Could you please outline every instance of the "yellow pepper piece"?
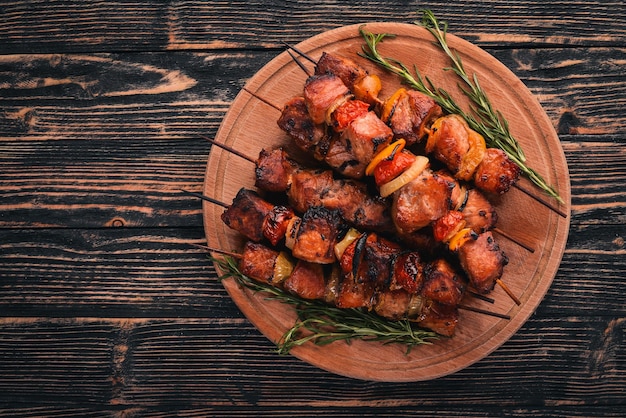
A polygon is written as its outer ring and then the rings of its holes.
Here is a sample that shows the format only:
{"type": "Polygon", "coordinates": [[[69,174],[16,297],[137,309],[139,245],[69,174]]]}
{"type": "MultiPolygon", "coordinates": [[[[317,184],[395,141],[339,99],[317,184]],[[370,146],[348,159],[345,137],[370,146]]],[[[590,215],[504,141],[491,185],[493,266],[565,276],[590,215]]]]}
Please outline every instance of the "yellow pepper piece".
{"type": "Polygon", "coordinates": [[[450,250],[454,252],[459,250],[458,249],[462,246],[469,240],[472,238],[472,228],[463,228],[453,236],[450,240],[448,244],[450,250]]]}
{"type": "Polygon", "coordinates": [[[271,283],[275,285],[281,283],[289,277],[292,272],[294,267],[294,263],[290,256],[285,252],[281,251],[277,257],[275,261],[274,268],[274,273],[272,278],[271,283]]]}

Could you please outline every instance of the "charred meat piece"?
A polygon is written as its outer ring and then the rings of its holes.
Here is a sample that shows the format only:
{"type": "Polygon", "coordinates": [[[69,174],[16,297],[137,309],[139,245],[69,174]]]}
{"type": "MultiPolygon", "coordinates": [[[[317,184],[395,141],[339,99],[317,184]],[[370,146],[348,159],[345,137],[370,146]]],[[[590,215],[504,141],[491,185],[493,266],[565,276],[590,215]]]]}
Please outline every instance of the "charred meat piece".
{"type": "Polygon", "coordinates": [[[387,288],[390,286],[393,271],[392,266],[393,261],[402,248],[399,245],[374,233],[369,233],[365,242],[361,259],[359,260],[358,273],[359,280],[367,281],[373,283],[376,290],[387,288]]]}
{"type": "Polygon", "coordinates": [[[346,86],[350,87],[356,82],[360,80],[368,74],[366,70],[358,65],[353,60],[340,56],[324,52],[318,61],[315,70],[315,74],[319,75],[326,74],[333,74],[340,78],[346,86]]]}
{"type": "Polygon", "coordinates": [[[295,215],[292,209],[286,207],[281,205],[275,205],[264,220],[262,228],[264,237],[274,246],[278,245],[278,243],[284,239],[289,222],[295,215]]]}
{"type": "MultiPolygon", "coordinates": [[[[350,160],[358,162],[352,168],[349,174],[352,178],[359,178],[363,177],[365,173],[365,169],[376,153],[390,143],[393,138],[393,133],[389,127],[383,123],[380,119],[374,112],[371,111],[353,120],[350,124],[342,133],[340,139],[346,143],[345,148],[351,155],[350,160]]],[[[348,174],[345,170],[343,174],[348,174]]]]}
{"type": "Polygon", "coordinates": [[[363,229],[389,232],[393,230],[393,226],[387,205],[384,200],[370,196],[364,184],[352,180],[334,179],[332,172],[328,170],[321,171],[311,170],[302,170],[293,175],[290,189],[288,191],[289,203],[298,211],[302,211],[311,206],[323,206],[329,209],[339,210],[343,218],[349,223],[363,229]]]}
{"type": "Polygon", "coordinates": [[[363,164],[356,159],[353,152],[351,143],[347,141],[347,139],[337,134],[335,134],[330,142],[328,152],[326,156],[325,161],[333,170],[343,176],[355,179],[361,177],[364,171],[363,164]]]}
{"type": "Polygon", "coordinates": [[[490,202],[485,195],[477,189],[468,189],[464,187],[445,170],[441,170],[436,173],[444,178],[450,185],[451,189],[450,209],[461,211],[462,215],[467,227],[471,228],[475,233],[479,234],[495,227],[498,218],[495,208],[490,202]]]}
{"type": "Polygon", "coordinates": [[[416,178],[395,192],[393,196],[392,213],[392,218],[397,229],[402,236],[408,235],[426,226],[443,216],[448,210],[450,203],[450,187],[446,180],[427,168],[416,178]]]}
{"type": "Polygon", "coordinates": [[[400,250],[400,246],[373,233],[364,234],[347,247],[340,261],[341,269],[343,276],[343,281],[338,300],[342,307],[370,307],[374,296],[381,291],[390,288],[393,270],[392,265],[396,255],[400,250]]]}
{"type": "Polygon", "coordinates": [[[476,187],[483,191],[497,195],[507,192],[512,185],[516,183],[519,178],[520,172],[520,168],[512,161],[508,157],[501,149],[489,148],[486,151],[482,161],[477,168],[474,174],[474,183],[476,187]]]}
{"type": "Polygon", "coordinates": [[[303,298],[311,300],[318,299],[322,299],[326,293],[326,283],[323,266],[320,264],[299,260],[296,264],[293,270],[287,279],[283,282],[283,286],[286,290],[303,298]]]}
{"type": "Polygon", "coordinates": [[[221,218],[224,223],[231,228],[239,232],[251,240],[256,242],[260,241],[264,238],[262,225],[264,224],[266,218],[275,206],[260,197],[256,192],[243,188],[238,192],[231,205],[222,213],[221,218]]]}
{"type": "Polygon", "coordinates": [[[422,294],[425,297],[444,304],[457,306],[463,297],[467,284],[467,279],[459,274],[448,262],[440,258],[429,263],[425,268],[425,277],[422,294]]]}
{"type": "Polygon", "coordinates": [[[459,260],[462,267],[468,276],[470,282],[475,289],[481,293],[489,293],[494,287],[496,282],[502,275],[504,266],[508,263],[508,259],[495,240],[491,232],[486,232],[477,236],[477,239],[466,242],[459,250],[459,260]]]}
{"type": "Polygon", "coordinates": [[[458,308],[455,306],[447,305],[430,300],[425,300],[422,308],[417,318],[419,325],[431,330],[441,335],[451,337],[454,333],[459,319],[458,308]]]}
{"type": "Polygon", "coordinates": [[[255,177],[255,186],[263,190],[271,192],[285,192],[290,186],[292,175],[300,168],[297,163],[290,159],[282,148],[278,148],[271,151],[261,150],[259,157],[256,162],[255,177]]]}
{"type": "Polygon", "coordinates": [[[245,245],[243,250],[242,257],[240,261],[240,272],[254,280],[264,283],[271,283],[273,279],[275,262],[279,254],[279,252],[269,248],[267,246],[249,241],[245,245]]]}
{"type": "Polygon", "coordinates": [[[316,74],[333,74],[339,77],[358,99],[373,105],[378,104],[378,94],[382,87],[380,80],[377,75],[371,75],[362,67],[357,64],[351,59],[336,55],[324,52],[318,61],[316,67],[316,74]]]}
{"type": "Polygon", "coordinates": [[[374,285],[371,281],[363,280],[363,276],[359,274],[359,269],[363,267],[363,252],[368,235],[364,233],[346,248],[340,260],[340,266],[342,278],[336,300],[336,306],[340,308],[350,308],[371,307],[375,293],[374,285]]]}
{"type": "Polygon", "coordinates": [[[275,192],[286,192],[291,206],[298,212],[302,213],[312,206],[323,206],[332,210],[339,210],[345,221],[362,229],[389,232],[394,231],[387,203],[383,199],[369,195],[366,185],[355,180],[343,179],[335,179],[332,172],[328,170],[305,169],[299,166],[280,148],[269,152],[262,150],[257,161],[256,178],[256,186],[263,190],[275,192]]]}
{"type": "Polygon", "coordinates": [[[469,136],[466,123],[461,118],[456,115],[448,115],[448,116],[440,118],[434,123],[432,127],[434,138],[434,148],[431,150],[435,158],[444,163],[454,175],[459,171],[464,157],[470,149],[469,136]]]}
{"type": "Polygon", "coordinates": [[[475,189],[471,189],[467,191],[467,198],[463,207],[462,208],[462,213],[466,222],[466,226],[471,228],[475,233],[480,234],[491,229],[496,225],[498,217],[495,209],[483,194],[479,191],[475,189]]]}
{"type": "Polygon", "coordinates": [[[377,297],[374,309],[377,314],[383,317],[394,320],[408,319],[416,323],[420,326],[431,330],[441,335],[450,337],[454,334],[458,321],[458,309],[454,306],[442,304],[419,295],[412,295],[403,290],[388,290],[390,291],[381,292],[377,297]]]}
{"type": "Polygon", "coordinates": [[[441,115],[441,108],[429,97],[419,92],[402,88],[395,92],[382,107],[381,118],[392,130],[396,139],[404,138],[409,146],[416,143],[420,142],[425,134],[425,125],[435,116],[441,115]]]}
{"type": "Polygon", "coordinates": [[[322,123],[318,124],[314,123],[308,111],[304,97],[295,97],[286,103],[277,122],[279,127],[290,135],[298,147],[309,153],[318,160],[323,160],[327,151],[329,140],[326,126],[322,123]]]}
{"type": "Polygon", "coordinates": [[[400,320],[407,319],[411,298],[411,294],[402,289],[397,289],[395,290],[390,290],[379,293],[377,296],[376,302],[374,306],[374,311],[379,315],[385,318],[393,320],[400,320]]]}
{"type": "Polygon", "coordinates": [[[326,123],[329,119],[328,118],[334,109],[341,103],[348,99],[351,94],[349,90],[340,78],[332,74],[314,75],[308,79],[304,88],[304,97],[307,109],[313,123],[318,124],[326,123]]]}
{"type": "Polygon", "coordinates": [[[335,245],[345,231],[342,219],[338,211],[330,210],[320,206],[313,206],[302,215],[301,222],[299,226],[292,251],[293,256],[300,259],[321,264],[328,264],[335,261],[334,248],[335,245]]]}

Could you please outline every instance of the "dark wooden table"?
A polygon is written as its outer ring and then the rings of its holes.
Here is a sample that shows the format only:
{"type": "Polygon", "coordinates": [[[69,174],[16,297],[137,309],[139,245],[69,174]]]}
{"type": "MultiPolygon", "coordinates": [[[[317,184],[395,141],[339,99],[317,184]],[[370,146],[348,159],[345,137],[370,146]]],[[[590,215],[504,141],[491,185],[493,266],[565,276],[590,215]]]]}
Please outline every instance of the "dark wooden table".
{"type": "Polygon", "coordinates": [[[3,1],[0,11],[0,416],[291,416],[295,415],[584,416],[622,416],[626,410],[626,193],[626,8],[622,1],[544,2],[540,1],[438,2],[309,2],[89,1],[3,1]],[[201,205],[197,199],[181,194],[180,189],[201,190],[210,144],[201,138],[214,136],[229,105],[249,77],[283,50],[282,41],[296,43],[331,28],[369,21],[412,22],[417,8],[428,8],[450,24],[450,31],[482,47],[510,68],[538,98],[557,130],[569,164],[572,192],[571,230],[562,264],[544,301],[522,329],[488,357],[455,374],[431,381],[412,383],[372,383],[326,373],[295,358],[274,354],[274,346],[244,318],[225,292],[204,252],[189,243],[204,243],[201,205]]]}

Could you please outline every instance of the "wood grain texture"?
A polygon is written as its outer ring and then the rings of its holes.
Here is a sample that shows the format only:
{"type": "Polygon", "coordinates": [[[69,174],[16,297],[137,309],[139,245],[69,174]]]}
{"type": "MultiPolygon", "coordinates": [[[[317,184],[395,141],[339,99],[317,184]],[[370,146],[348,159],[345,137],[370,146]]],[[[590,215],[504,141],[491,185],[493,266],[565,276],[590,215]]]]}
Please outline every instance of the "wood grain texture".
{"type": "MultiPolygon", "coordinates": [[[[282,50],[273,50],[262,52],[196,53],[180,52],[166,53],[74,55],[0,55],[0,69],[4,75],[0,82],[0,103],[4,110],[0,115],[0,138],[37,140],[82,139],[160,139],[185,138],[214,135],[229,105],[249,78],[282,50]]],[[[592,135],[617,133],[626,129],[626,117],[622,110],[626,105],[626,87],[623,82],[623,63],[626,59],[626,48],[550,48],[546,49],[487,50],[516,74],[539,100],[559,134],[592,135]]]]}
{"type": "Polygon", "coordinates": [[[307,415],[319,410],[358,411],[369,409],[369,415],[436,411],[433,402],[440,403],[450,410],[512,410],[530,396],[537,404],[538,410],[548,411],[547,405],[561,406],[577,417],[621,395],[623,388],[615,383],[625,354],[623,345],[615,338],[624,332],[624,323],[613,325],[614,331],[608,338],[603,332],[604,320],[595,318],[533,319],[497,352],[471,367],[454,375],[429,382],[406,384],[356,381],[323,372],[291,357],[267,353],[272,346],[242,319],[226,320],[209,317],[195,320],[167,319],[139,319],[102,320],[94,318],[52,319],[25,318],[2,327],[13,342],[0,341],[0,349],[13,351],[14,364],[2,364],[0,402],[26,403],[29,397],[78,405],[89,401],[112,407],[150,409],[168,405],[173,408],[210,403],[209,410],[267,411],[267,405],[281,405],[284,415],[300,411],[307,415]],[[547,368],[560,370],[553,381],[536,378],[547,368]],[[565,399],[576,397],[581,408],[578,412],[569,409],[565,399]],[[76,389],[68,392],[65,388],[73,382],[76,389]],[[549,330],[538,337],[538,329],[549,330]],[[509,384],[514,377],[517,385],[509,384]]]}
{"type": "Polygon", "coordinates": [[[626,356],[624,352],[626,200],[622,189],[626,175],[625,94],[626,9],[615,0],[561,2],[521,1],[333,2],[231,2],[163,1],[155,2],[4,1],[0,7],[0,342],[0,416],[130,417],[135,416],[459,416],[621,417],[626,406],[626,356]],[[572,211],[568,246],[552,286],[530,320],[502,347],[471,367],[446,378],[408,385],[357,381],[326,373],[294,358],[275,355],[271,343],[245,320],[217,280],[205,253],[187,244],[204,242],[199,200],[178,193],[181,187],[200,191],[209,145],[198,137],[215,135],[224,115],[247,79],[284,49],[280,41],[298,42],[327,29],[374,20],[409,22],[419,7],[430,8],[450,23],[450,31],[483,47],[513,71],[539,99],[560,137],[569,166],[572,190],[572,211]]]}
{"type": "Polygon", "coordinates": [[[3,3],[1,11],[4,18],[0,23],[0,53],[96,52],[183,49],[265,48],[269,46],[279,47],[281,41],[296,42],[337,27],[373,21],[403,22],[408,23],[418,18],[416,11],[422,8],[430,9],[449,22],[455,33],[481,46],[496,45],[624,45],[626,38],[626,12],[621,1],[615,0],[548,3],[539,0],[509,2],[504,0],[480,2],[466,1],[455,2],[437,1],[414,2],[389,0],[372,2],[346,3],[331,1],[314,2],[282,1],[269,2],[240,0],[225,2],[177,1],[89,2],[75,1],[53,1],[43,2],[30,0],[25,2],[11,1],[3,3]]]}

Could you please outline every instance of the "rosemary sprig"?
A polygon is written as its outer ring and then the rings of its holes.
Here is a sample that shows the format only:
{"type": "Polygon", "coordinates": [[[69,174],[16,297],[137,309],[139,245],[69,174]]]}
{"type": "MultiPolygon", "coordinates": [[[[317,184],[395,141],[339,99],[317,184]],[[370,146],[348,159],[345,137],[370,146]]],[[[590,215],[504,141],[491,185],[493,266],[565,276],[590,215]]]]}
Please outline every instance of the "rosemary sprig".
{"type": "Polygon", "coordinates": [[[466,72],[459,55],[451,50],[446,42],[447,22],[439,23],[432,12],[425,10],[420,24],[430,31],[437,40],[440,47],[452,61],[452,67],[443,69],[454,71],[464,83],[466,87],[460,86],[461,91],[474,103],[470,107],[472,113],[465,112],[456,102],[450,93],[444,89],[436,86],[427,76],[423,77],[415,64],[412,72],[407,66],[397,59],[382,56],[378,50],[378,45],[386,38],[392,38],[396,35],[386,33],[376,34],[368,31],[362,26],[359,30],[365,42],[359,55],[371,61],[390,72],[399,76],[404,83],[430,97],[438,103],[445,112],[459,115],[465,119],[470,127],[481,134],[485,139],[488,146],[501,149],[516,163],[527,178],[547,194],[561,202],[563,202],[557,191],[544,180],[540,174],[526,164],[526,158],[520,146],[510,132],[507,121],[499,111],[494,110],[488,97],[480,85],[475,74],[471,78],[466,72]]]}
{"type": "Polygon", "coordinates": [[[385,344],[398,343],[406,346],[408,354],[412,348],[418,345],[429,344],[439,336],[435,333],[417,328],[408,320],[392,321],[383,318],[371,312],[357,309],[342,309],[331,306],[319,301],[306,300],[293,295],[269,284],[265,284],[254,281],[242,274],[233,258],[227,257],[211,259],[217,264],[223,273],[218,279],[234,278],[239,284],[256,292],[264,292],[268,298],[292,305],[296,311],[298,319],[290,329],[285,332],[277,345],[277,353],[286,354],[294,347],[310,342],[319,345],[326,345],[336,341],[344,341],[348,343],[357,339],[368,341],[379,341],[385,344]]]}

